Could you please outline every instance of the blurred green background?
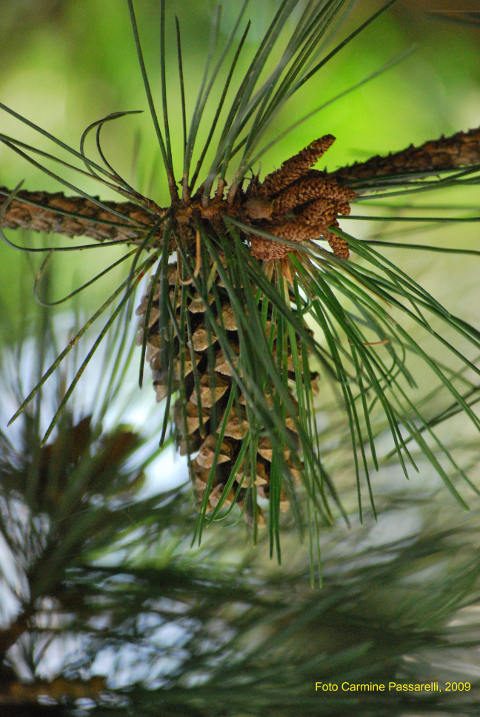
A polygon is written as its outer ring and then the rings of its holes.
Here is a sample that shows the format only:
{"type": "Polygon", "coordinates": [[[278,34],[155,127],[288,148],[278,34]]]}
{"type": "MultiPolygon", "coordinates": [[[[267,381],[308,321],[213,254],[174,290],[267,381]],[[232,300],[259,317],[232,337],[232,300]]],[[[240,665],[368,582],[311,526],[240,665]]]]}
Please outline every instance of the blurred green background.
{"type": "MultiPolygon", "coordinates": [[[[297,99],[279,116],[272,127],[272,137],[303,114],[370,74],[403,51],[415,45],[415,51],[399,64],[316,115],[290,133],[261,159],[262,172],[266,172],[319,135],[332,132],[338,139],[325,158],[328,168],[416,143],[478,125],[480,114],[480,92],[479,31],[473,26],[444,21],[426,14],[424,10],[473,10],[475,3],[398,1],[337,56],[300,93],[297,99]]],[[[115,110],[147,109],[130,27],[127,4],[118,0],[86,1],[19,0],[2,4],[0,55],[2,70],[0,78],[0,100],[76,148],[82,131],[89,123],[115,110]]],[[[173,146],[180,146],[181,131],[173,14],[178,14],[181,22],[188,109],[192,109],[201,76],[215,3],[184,0],[180,3],[167,2],[168,66],[173,146]]],[[[104,132],[104,147],[113,165],[140,190],[162,204],[167,201],[166,186],[151,121],[147,112],[109,124],[104,132]]],[[[406,270],[415,270],[431,289],[437,285],[450,300],[450,282],[445,282],[445,271],[455,270],[462,279],[462,306],[468,309],[465,289],[475,290],[476,274],[469,274],[470,261],[403,251],[397,255],[406,270]]],[[[19,282],[31,279],[38,264],[8,247],[0,245],[1,296],[11,317],[25,309],[19,282]]],[[[135,5],[152,87],[159,103],[159,1],[139,0],[135,5]]],[[[71,285],[89,277],[101,260],[106,264],[118,254],[104,251],[57,257],[53,277],[58,295],[70,291],[71,285]]],[[[11,188],[23,179],[25,188],[59,191],[58,183],[0,145],[1,184],[11,188]]],[[[278,3],[267,0],[249,3],[246,14],[253,22],[244,57],[250,57],[278,3]]],[[[54,152],[56,148],[2,111],[0,130],[54,152]]],[[[383,3],[359,1],[338,33],[340,38],[383,3]]],[[[88,292],[82,301],[88,310],[125,272],[120,269],[88,292]]],[[[457,230],[448,225],[438,231],[438,240],[451,245],[468,239],[473,229],[457,230]]],[[[224,39],[238,11],[238,3],[226,2],[223,9],[222,30],[224,39]]],[[[103,187],[83,184],[81,188],[111,199],[103,187]]],[[[369,226],[347,222],[346,231],[365,232],[369,226]]],[[[33,239],[9,232],[11,239],[27,245],[33,239]]],[[[67,170],[61,174],[71,182],[83,181],[67,170]]],[[[180,176],[181,158],[177,152],[176,159],[180,176]]],[[[208,120],[201,127],[204,136],[208,129],[208,120]]],[[[213,116],[215,100],[206,116],[213,116]]],[[[222,83],[216,83],[216,98],[222,83]]]]}

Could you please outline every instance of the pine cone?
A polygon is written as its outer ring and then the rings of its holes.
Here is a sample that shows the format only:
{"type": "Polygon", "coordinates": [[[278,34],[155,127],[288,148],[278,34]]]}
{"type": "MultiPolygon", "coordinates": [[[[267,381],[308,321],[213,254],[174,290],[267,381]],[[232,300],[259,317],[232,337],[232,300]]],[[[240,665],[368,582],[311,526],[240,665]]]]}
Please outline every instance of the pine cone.
{"type": "MultiPolygon", "coordinates": [[[[185,294],[184,303],[189,318],[185,322],[188,326],[187,350],[183,360],[183,376],[181,371],[182,361],[176,353],[170,367],[173,392],[178,391],[183,383],[185,401],[178,397],[174,405],[173,414],[177,446],[182,454],[198,452],[192,463],[192,476],[198,499],[202,501],[208,491],[208,509],[212,510],[217,505],[229,479],[235,470],[235,477],[224,504],[229,505],[234,501],[242,507],[249,487],[255,484],[257,496],[268,498],[273,450],[270,440],[263,436],[258,440],[255,475],[251,475],[250,460],[237,461],[243,443],[250,429],[247,417],[246,398],[239,392],[224,421],[225,414],[234,379],[232,369],[237,369],[237,362],[232,363],[224,353],[206,315],[205,300],[195,292],[194,286],[180,286],[176,265],[169,265],[167,273],[170,299],[175,310],[177,326],[181,324],[182,289],[185,294]]],[[[158,279],[153,292],[153,298],[149,298],[151,288],[143,298],[137,312],[143,319],[137,340],[140,344],[143,340],[147,307],[151,305],[147,331],[147,359],[151,365],[154,386],[158,402],[168,394],[169,372],[159,324],[159,299],[160,283],[158,279]]],[[[226,291],[217,273],[216,278],[217,302],[212,292],[207,295],[210,310],[215,314],[216,320],[225,331],[234,356],[238,356],[240,344],[236,320],[226,291]]],[[[285,449],[283,456],[286,465],[294,477],[299,475],[289,450],[285,449]]],[[[287,359],[288,379],[294,379],[295,374],[292,356],[287,359]]],[[[284,423],[296,438],[294,421],[288,417],[284,423]]],[[[280,498],[280,510],[286,510],[289,502],[283,492],[280,498]]],[[[272,353],[276,357],[276,340],[272,346],[272,353]]],[[[267,334],[274,329],[267,321],[267,334]]],[[[267,396],[267,400],[273,405],[272,399],[267,396]]]]}
{"type": "MultiPolygon", "coordinates": [[[[192,476],[199,500],[208,502],[207,509],[214,509],[220,499],[227,505],[235,502],[242,506],[249,491],[255,486],[257,496],[269,498],[272,462],[280,461],[293,476],[297,476],[298,455],[292,456],[290,448],[301,445],[292,416],[285,418],[285,426],[292,440],[285,441],[285,434],[274,447],[262,429],[248,424],[252,414],[246,397],[239,388],[243,379],[238,360],[241,344],[236,317],[230,302],[229,294],[217,271],[209,280],[215,282],[198,294],[193,281],[181,282],[177,265],[168,265],[165,277],[171,304],[163,309],[165,326],[160,326],[160,279],[147,293],[136,312],[144,318],[138,339],[141,344],[146,330],[147,359],[150,363],[157,400],[163,400],[170,392],[179,393],[173,408],[177,444],[182,454],[197,452],[191,463],[192,476]],[[250,448],[243,443],[254,440],[256,455],[252,461],[250,448]],[[225,338],[222,349],[218,333],[225,338]]],[[[333,135],[326,135],[311,143],[260,182],[255,177],[244,194],[241,190],[231,202],[221,196],[225,185],[220,185],[214,199],[204,203],[197,197],[176,211],[177,227],[173,230],[188,246],[186,254],[192,258],[194,246],[197,254],[195,275],[201,264],[200,226],[212,235],[221,236],[224,231],[224,216],[249,222],[251,229],[244,237],[253,258],[266,262],[265,276],[273,276],[272,265],[275,261],[287,283],[293,281],[288,257],[292,248],[274,237],[301,244],[305,241],[324,238],[337,256],[346,259],[349,255],[347,242],[328,229],[338,225],[337,215],[350,213],[349,201],[356,197],[355,192],[311,168],[334,141],[333,135]],[[272,234],[271,240],[255,233],[256,229],[272,234]]],[[[288,355],[283,375],[291,409],[296,405],[289,386],[297,380],[292,356],[288,355]]],[[[277,325],[268,314],[264,330],[277,366],[277,325]]],[[[268,379],[261,384],[266,400],[272,411],[283,409],[284,400],[275,400],[268,379]]],[[[288,342],[284,340],[278,350],[278,359],[288,353],[288,342]]],[[[288,501],[283,491],[278,505],[282,511],[288,507],[288,501]]],[[[248,504],[246,514],[253,508],[248,504]]]]}

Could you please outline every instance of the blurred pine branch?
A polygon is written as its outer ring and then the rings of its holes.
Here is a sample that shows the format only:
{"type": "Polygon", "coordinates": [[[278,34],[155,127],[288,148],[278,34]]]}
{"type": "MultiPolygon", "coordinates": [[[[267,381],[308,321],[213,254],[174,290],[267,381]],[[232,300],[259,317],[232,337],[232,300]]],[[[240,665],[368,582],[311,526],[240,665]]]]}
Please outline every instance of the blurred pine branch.
{"type": "MultiPolygon", "coordinates": [[[[347,535],[339,525],[324,539],[323,588],[311,590],[308,555],[299,553],[295,537],[285,534],[288,568],[267,567],[257,551],[244,552],[242,527],[211,531],[203,546],[193,551],[189,544],[194,528],[193,508],[183,496],[159,492],[146,500],[140,496],[142,459],[135,455],[146,438],[123,426],[107,434],[91,416],[100,413],[94,390],[88,415],[77,421],[64,413],[58,437],[42,447],[40,407],[22,417],[23,429],[14,439],[1,435],[0,498],[2,621],[0,640],[2,660],[0,706],[5,715],[146,715],[239,716],[356,715],[360,709],[369,715],[442,714],[475,715],[480,699],[475,657],[478,641],[479,568],[475,553],[478,513],[462,520],[437,499],[436,516],[431,513],[430,497],[412,499],[398,493],[396,501],[386,497],[382,504],[383,526],[390,525],[398,534],[380,539],[375,524],[354,526],[347,535]],[[463,683],[467,691],[414,694],[401,691],[401,685],[442,684],[447,680],[463,683]],[[384,693],[355,691],[352,685],[393,683],[400,686],[384,693]],[[316,691],[316,683],[346,683],[340,693],[316,691]],[[410,521],[410,528],[397,532],[402,520],[410,521]]],[[[36,353],[42,355],[42,337],[36,338],[36,353]]]]}

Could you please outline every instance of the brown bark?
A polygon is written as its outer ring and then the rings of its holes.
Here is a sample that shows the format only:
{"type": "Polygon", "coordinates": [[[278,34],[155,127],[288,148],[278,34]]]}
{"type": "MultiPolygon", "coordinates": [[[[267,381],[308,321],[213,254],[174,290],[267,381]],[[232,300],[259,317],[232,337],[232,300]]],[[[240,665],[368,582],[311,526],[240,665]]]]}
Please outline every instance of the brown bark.
{"type": "MultiPolygon", "coordinates": [[[[106,201],[101,203],[117,213],[109,212],[83,196],[65,197],[63,193],[36,192],[20,190],[7,206],[1,218],[1,226],[10,229],[22,228],[32,231],[52,232],[71,237],[76,236],[88,236],[98,241],[113,240],[121,242],[131,242],[142,236],[165,211],[159,209],[154,213],[132,202],[118,202],[106,201]]],[[[0,186],[0,194],[7,199],[11,191],[0,186]]]]}
{"type": "MultiPolygon", "coordinates": [[[[47,697],[55,701],[84,699],[88,698],[93,699],[97,698],[101,693],[106,691],[106,683],[104,677],[96,676],[84,681],[59,677],[51,681],[37,680],[32,683],[24,683],[16,681],[2,686],[2,693],[0,697],[0,705],[19,706],[36,705],[40,697],[47,697]]],[[[15,712],[19,715],[24,713],[15,712]]]]}
{"type": "Polygon", "coordinates": [[[364,162],[359,162],[341,168],[328,175],[343,183],[348,184],[370,179],[407,174],[431,174],[443,170],[452,170],[480,162],[480,127],[466,132],[461,131],[449,137],[428,141],[417,147],[412,145],[401,151],[384,156],[377,155],[364,162]]]}
{"type": "Polygon", "coordinates": [[[24,612],[20,613],[8,627],[0,631],[0,662],[1,662],[12,645],[14,645],[22,634],[28,629],[30,619],[33,613],[33,609],[28,607],[24,612]]]}

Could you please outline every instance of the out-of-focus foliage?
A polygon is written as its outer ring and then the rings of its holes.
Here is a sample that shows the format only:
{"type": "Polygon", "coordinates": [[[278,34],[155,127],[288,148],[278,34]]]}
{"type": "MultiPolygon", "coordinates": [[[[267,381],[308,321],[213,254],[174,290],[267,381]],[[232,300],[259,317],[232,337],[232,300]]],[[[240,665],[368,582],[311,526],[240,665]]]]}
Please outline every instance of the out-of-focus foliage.
{"type": "MultiPolygon", "coordinates": [[[[0,706],[8,715],[171,715],[251,717],[269,714],[273,717],[370,714],[476,714],[480,698],[475,663],[479,635],[475,615],[480,579],[476,545],[479,517],[476,512],[464,519],[438,499],[433,519],[430,495],[394,493],[382,500],[380,523],[354,524],[349,532],[339,523],[323,540],[323,588],[311,589],[307,552],[285,527],[284,568],[266,564],[264,543],[245,553],[245,528],[211,529],[202,547],[191,549],[194,521],[193,506],[183,493],[141,492],[148,462],[142,454],[149,428],[140,435],[125,425],[103,432],[99,421],[106,415],[99,391],[93,390],[82,414],[65,412],[58,437],[41,447],[41,406],[22,418],[22,430],[8,437],[3,432],[0,444],[1,615],[0,646],[3,661],[0,706]],[[385,693],[315,692],[315,683],[415,683],[448,680],[471,683],[468,693],[413,695],[392,690],[385,693]]],[[[45,334],[54,340],[56,332],[39,320],[40,334],[30,347],[41,368],[45,334]]],[[[18,381],[7,369],[9,355],[3,352],[3,394],[18,381]]],[[[110,411],[123,404],[117,380],[107,403],[110,411]]],[[[60,394],[65,384],[58,373],[49,391],[60,394]]],[[[139,399],[127,388],[130,406],[139,399]]]]}

